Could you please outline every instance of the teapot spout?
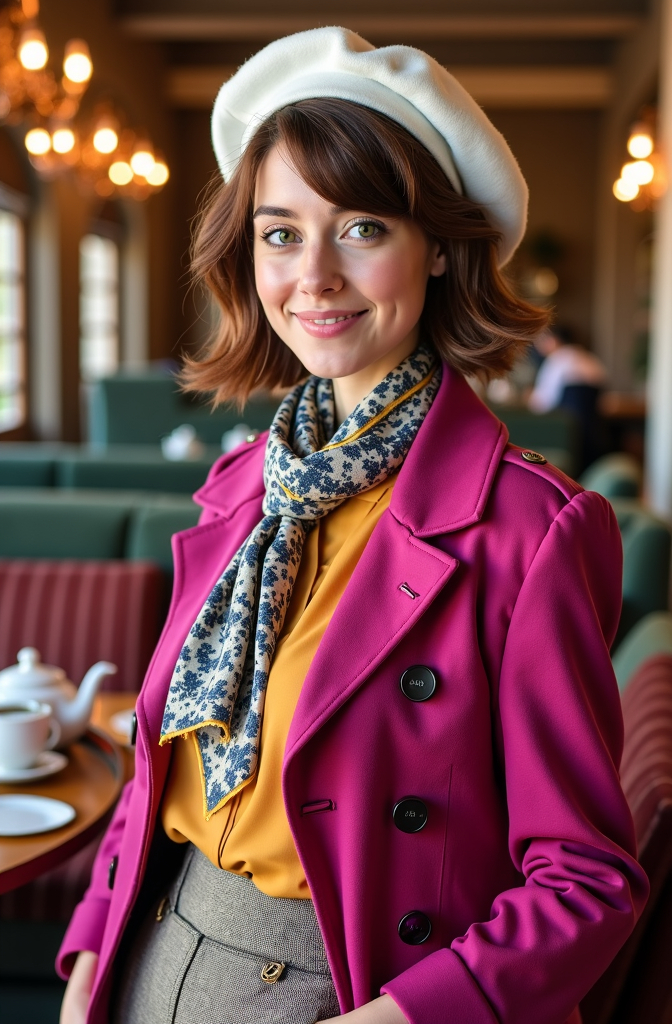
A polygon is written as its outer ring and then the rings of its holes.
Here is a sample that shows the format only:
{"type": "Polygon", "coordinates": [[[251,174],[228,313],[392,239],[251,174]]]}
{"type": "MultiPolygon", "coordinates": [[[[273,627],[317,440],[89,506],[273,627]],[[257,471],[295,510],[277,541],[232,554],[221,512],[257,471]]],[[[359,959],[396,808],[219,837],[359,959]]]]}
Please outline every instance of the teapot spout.
{"type": "Polygon", "coordinates": [[[79,687],[75,698],[70,702],[61,708],[61,715],[66,721],[68,725],[75,727],[82,732],[86,729],[91,715],[94,700],[97,692],[104,678],[117,672],[117,666],[110,662],[100,661],[92,666],[85,675],[79,687]]]}

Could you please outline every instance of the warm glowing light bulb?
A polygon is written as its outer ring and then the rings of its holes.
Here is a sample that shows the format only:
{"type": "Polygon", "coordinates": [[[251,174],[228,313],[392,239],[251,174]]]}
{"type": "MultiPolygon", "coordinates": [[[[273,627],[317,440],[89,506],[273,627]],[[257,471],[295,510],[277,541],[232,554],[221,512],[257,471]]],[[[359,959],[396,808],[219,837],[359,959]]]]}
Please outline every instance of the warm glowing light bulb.
{"type": "Polygon", "coordinates": [[[543,267],[537,270],[534,276],[534,286],[537,293],[542,296],[549,297],[557,292],[559,285],[559,280],[557,275],[551,268],[543,267]]]}
{"type": "Polygon", "coordinates": [[[84,40],[76,39],[67,43],[63,65],[64,74],[71,82],[82,84],[90,80],[93,68],[88,46],[84,40]]]}
{"type": "Polygon", "coordinates": [[[101,127],[94,133],[93,140],[94,147],[100,154],[108,154],[114,151],[118,144],[118,134],[110,127],[101,127]]]}
{"type": "Polygon", "coordinates": [[[18,54],[20,62],[26,70],[40,70],[46,65],[49,54],[44,34],[39,29],[30,29],[23,33],[18,49],[18,54]]]}
{"type": "Polygon", "coordinates": [[[654,176],[654,168],[652,163],[647,160],[637,160],[625,164],[621,170],[621,177],[623,180],[633,182],[639,186],[645,185],[650,183],[654,176]]]}
{"type": "Polygon", "coordinates": [[[169,175],[169,170],[166,164],[160,161],[156,161],[150,172],[149,172],[146,177],[147,182],[152,186],[157,187],[163,186],[168,181],[169,175]]]}
{"type": "Polygon", "coordinates": [[[627,148],[630,155],[636,159],[645,159],[653,152],[654,144],[652,137],[647,130],[634,130],[630,136],[627,143],[627,148]]]}
{"type": "Polygon", "coordinates": [[[108,173],[110,179],[115,185],[122,186],[129,184],[133,178],[133,171],[130,165],[124,161],[117,161],[111,164],[108,173]]]}
{"type": "Polygon", "coordinates": [[[639,192],[639,187],[635,181],[620,178],[613,184],[613,194],[620,202],[628,202],[636,198],[639,192]]]}
{"type": "Polygon", "coordinates": [[[130,164],[135,174],[146,178],[151,172],[155,164],[155,160],[151,150],[143,147],[138,147],[131,157],[130,164]]]}
{"type": "Polygon", "coordinates": [[[54,131],[52,137],[52,145],[54,152],[61,154],[65,154],[69,152],[74,148],[75,142],[75,136],[73,131],[68,128],[61,128],[54,131]]]}
{"type": "Polygon", "coordinates": [[[43,155],[49,152],[52,144],[51,137],[48,131],[43,128],[34,128],[27,133],[24,140],[26,148],[31,155],[43,155]]]}

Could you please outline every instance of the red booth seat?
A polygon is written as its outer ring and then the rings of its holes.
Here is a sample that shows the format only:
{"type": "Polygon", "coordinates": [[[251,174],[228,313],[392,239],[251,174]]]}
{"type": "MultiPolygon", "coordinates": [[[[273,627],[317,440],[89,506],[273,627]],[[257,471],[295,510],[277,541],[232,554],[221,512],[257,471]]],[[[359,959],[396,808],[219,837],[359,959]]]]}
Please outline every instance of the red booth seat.
{"type": "Polygon", "coordinates": [[[98,660],[109,660],[118,666],[118,674],[104,679],[103,690],[138,691],[159,633],[163,580],[161,570],[153,563],[113,561],[0,559],[0,669],[14,663],[19,649],[26,646],[37,647],[44,663],[60,666],[77,686],[88,668],[98,660]]]}

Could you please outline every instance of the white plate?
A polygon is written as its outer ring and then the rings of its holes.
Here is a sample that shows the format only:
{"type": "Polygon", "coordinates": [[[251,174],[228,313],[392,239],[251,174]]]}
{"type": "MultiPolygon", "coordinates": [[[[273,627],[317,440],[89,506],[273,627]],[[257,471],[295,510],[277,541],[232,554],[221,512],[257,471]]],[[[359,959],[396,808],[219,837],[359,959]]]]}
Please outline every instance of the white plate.
{"type": "Polygon", "coordinates": [[[132,722],[134,711],[133,707],[115,713],[109,720],[111,728],[128,742],[131,738],[132,722]]]}
{"type": "Polygon", "coordinates": [[[75,809],[67,803],[49,798],[34,795],[8,794],[0,796],[0,836],[22,836],[36,834],[59,828],[73,820],[76,815],[75,809]]]}
{"type": "Polygon", "coordinates": [[[0,783],[4,783],[30,781],[52,775],[62,770],[69,763],[66,754],[54,751],[45,751],[39,755],[35,765],[27,768],[17,769],[0,766],[0,783]]]}

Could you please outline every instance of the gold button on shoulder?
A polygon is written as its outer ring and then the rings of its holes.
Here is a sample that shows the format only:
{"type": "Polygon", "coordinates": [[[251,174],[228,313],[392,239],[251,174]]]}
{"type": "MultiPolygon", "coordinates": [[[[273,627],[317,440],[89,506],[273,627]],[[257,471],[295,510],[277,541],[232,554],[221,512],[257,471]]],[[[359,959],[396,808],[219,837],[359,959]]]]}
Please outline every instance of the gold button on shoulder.
{"type": "Polygon", "coordinates": [[[273,984],[277,982],[281,976],[286,966],[284,962],[269,962],[264,965],[261,971],[261,979],[268,984],[273,984]]]}
{"type": "Polygon", "coordinates": [[[520,454],[523,459],[528,462],[541,465],[547,463],[547,459],[539,453],[531,450],[522,450],[520,454]]]}
{"type": "Polygon", "coordinates": [[[258,439],[259,435],[259,431],[253,430],[246,436],[245,441],[248,443],[252,443],[258,439]]]}

